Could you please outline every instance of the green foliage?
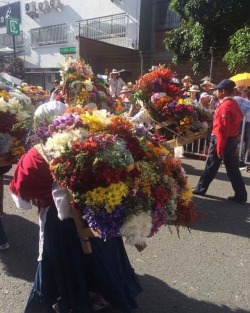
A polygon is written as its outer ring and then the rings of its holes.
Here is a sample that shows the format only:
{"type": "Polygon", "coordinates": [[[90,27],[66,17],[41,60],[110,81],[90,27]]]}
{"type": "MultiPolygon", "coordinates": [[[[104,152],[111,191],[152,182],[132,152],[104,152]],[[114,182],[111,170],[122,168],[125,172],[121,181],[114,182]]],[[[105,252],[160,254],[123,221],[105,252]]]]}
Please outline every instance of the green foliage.
{"type": "Polygon", "coordinates": [[[241,71],[248,72],[250,71],[250,27],[245,27],[239,30],[233,35],[230,38],[230,48],[228,52],[224,56],[223,60],[227,63],[229,70],[236,73],[241,71]]]}
{"type": "Polygon", "coordinates": [[[174,51],[175,57],[173,61],[179,63],[184,61],[191,60],[194,64],[193,69],[197,72],[201,60],[209,56],[209,51],[211,46],[220,51],[226,52],[228,49],[230,44],[229,39],[234,33],[243,28],[249,23],[250,19],[249,15],[250,9],[250,1],[242,0],[172,0],[170,4],[170,9],[179,15],[181,19],[180,27],[172,30],[166,33],[166,38],[164,41],[166,49],[174,51]]]}

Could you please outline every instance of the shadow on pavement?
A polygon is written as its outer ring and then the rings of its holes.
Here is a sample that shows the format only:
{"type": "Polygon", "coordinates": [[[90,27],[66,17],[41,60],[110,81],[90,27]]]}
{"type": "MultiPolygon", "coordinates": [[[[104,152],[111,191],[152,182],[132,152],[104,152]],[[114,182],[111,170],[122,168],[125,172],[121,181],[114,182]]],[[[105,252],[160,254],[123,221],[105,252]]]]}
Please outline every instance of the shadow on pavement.
{"type": "Polygon", "coordinates": [[[202,231],[211,232],[218,232],[227,233],[239,236],[250,238],[250,230],[249,223],[250,211],[250,207],[248,203],[242,204],[235,203],[230,201],[226,199],[222,199],[218,197],[206,195],[207,196],[201,197],[194,196],[194,201],[197,205],[197,211],[206,213],[204,218],[199,218],[194,226],[191,227],[191,228],[202,231]]]}
{"type": "Polygon", "coordinates": [[[4,175],[4,185],[8,186],[10,183],[13,177],[14,176],[8,175],[4,175]]]}
{"type": "MultiPolygon", "coordinates": [[[[139,297],[139,308],[133,312],[138,313],[249,313],[248,311],[240,308],[236,309],[229,308],[229,307],[191,298],[166,284],[162,281],[157,278],[147,275],[139,276],[140,282],[143,288],[143,292],[139,297]]],[[[109,307],[105,310],[102,310],[103,313],[118,313],[118,311],[109,307]]]]}
{"type": "MultiPolygon", "coordinates": [[[[197,210],[200,212],[205,213],[205,218],[199,218],[194,226],[190,227],[197,230],[209,232],[228,233],[234,235],[250,238],[250,230],[249,223],[250,211],[250,207],[249,203],[241,204],[235,203],[224,198],[212,195],[209,195],[209,189],[208,192],[205,196],[194,196],[193,199],[197,206],[197,210]]],[[[191,165],[187,164],[183,164],[184,168],[189,177],[191,175],[197,177],[196,184],[204,170],[197,169],[191,165]]],[[[218,172],[215,178],[217,180],[230,182],[226,173],[218,172]]],[[[243,179],[246,186],[250,186],[250,176],[247,178],[244,174],[243,179]]],[[[223,189],[223,184],[219,187],[223,189]]],[[[211,184],[211,185],[216,182],[212,182],[211,184]]],[[[233,195],[233,188],[232,193],[233,195]]]]}
{"type": "Polygon", "coordinates": [[[1,251],[0,258],[4,268],[3,269],[8,276],[12,276],[24,280],[31,282],[34,280],[37,265],[38,249],[39,228],[38,225],[26,219],[16,215],[9,215],[4,215],[3,220],[4,228],[8,237],[8,240],[10,245],[10,249],[5,251],[1,251]]]}
{"type": "MultiPolygon", "coordinates": [[[[205,168],[205,164],[204,162],[204,167],[201,171],[201,169],[198,169],[188,164],[182,163],[182,165],[185,170],[188,176],[189,175],[196,176],[197,178],[197,183],[200,177],[203,173],[205,168]]],[[[224,173],[220,172],[220,168],[219,171],[216,175],[215,178],[216,180],[225,181],[230,181],[226,173],[224,173]]],[[[249,177],[244,177],[243,175],[243,179],[244,181],[246,186],[250,185],[250,174],[249,177]]],[[[213,183],[212,181],[211,185],[213,183]]]]}

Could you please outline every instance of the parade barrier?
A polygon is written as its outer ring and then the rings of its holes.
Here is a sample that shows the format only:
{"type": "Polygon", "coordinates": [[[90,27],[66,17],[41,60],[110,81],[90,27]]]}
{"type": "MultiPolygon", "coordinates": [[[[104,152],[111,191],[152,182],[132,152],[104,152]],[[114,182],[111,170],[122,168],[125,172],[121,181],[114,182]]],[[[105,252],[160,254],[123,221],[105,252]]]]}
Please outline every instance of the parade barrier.
{"type": "Polygon", "coordinates": [[[248,159],[250,160],[250,150],[249,148],[247,152],[245,149],[245,140],[244,140],[246,129],[246,116],[244,116],[242,124],[241,134],[239,148],[239,159],[240,161],[243,160],[246,166],[246,171],[249,172],[250,170],[250,161],[248,161],[248,159]]]}

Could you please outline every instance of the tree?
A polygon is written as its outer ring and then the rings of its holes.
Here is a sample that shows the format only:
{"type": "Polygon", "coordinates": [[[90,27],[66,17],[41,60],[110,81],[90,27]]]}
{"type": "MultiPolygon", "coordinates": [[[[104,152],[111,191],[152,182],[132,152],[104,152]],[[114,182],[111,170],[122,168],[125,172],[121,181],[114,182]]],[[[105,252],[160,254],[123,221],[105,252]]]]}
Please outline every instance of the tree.
{"type": "Polygon", "coordinates": [[[250,72],[250,27],[245,27],[245,28],[238,30],[235,34],[230,37],[230,48],[228,52],[224,56],[223,60],[227,63],[229,70],[236,73],[241,71],[250,72]]]}
{"type": "Polygon", "coordinates": [[[189,60],[193,61],[193,69],[195,72],[199,69],[200,61],[205,58],[209,57],[210,46],[225,54],[230,47],[230,42],[229,38],[235,34],[239,30],[250,24],[250,18],[249,14],[250,10],[250,1],[242,0],[171,0],[170,9],[179,15],[181,20],[179,27],[166,33],[166,37],[164,41],[167,50],[171,50],[175,53],[174,62],[178,63],[189,60]]]}

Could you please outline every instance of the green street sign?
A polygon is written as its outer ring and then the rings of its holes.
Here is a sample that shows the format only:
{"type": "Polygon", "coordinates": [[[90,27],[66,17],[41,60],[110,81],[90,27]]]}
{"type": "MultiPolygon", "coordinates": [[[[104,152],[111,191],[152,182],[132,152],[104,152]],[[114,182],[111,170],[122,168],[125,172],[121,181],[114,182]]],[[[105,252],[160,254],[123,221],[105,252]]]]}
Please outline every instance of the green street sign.
{"type": "Polygon", "coordinates": [[[7,32],[9,35],[18,36],[20,35],[20,23],[19,19],[11,17],[9,17],[7,21],[7,32]]]}
{"type": "Polygon", "coordinates": [[[60,48],[60,54],[76,54],[76,47],[62,47],[64,48],[60,48]]]}

